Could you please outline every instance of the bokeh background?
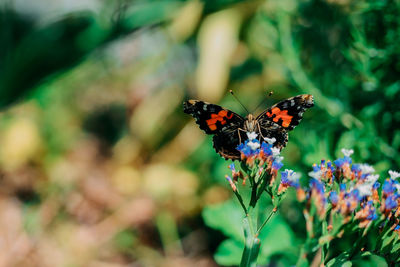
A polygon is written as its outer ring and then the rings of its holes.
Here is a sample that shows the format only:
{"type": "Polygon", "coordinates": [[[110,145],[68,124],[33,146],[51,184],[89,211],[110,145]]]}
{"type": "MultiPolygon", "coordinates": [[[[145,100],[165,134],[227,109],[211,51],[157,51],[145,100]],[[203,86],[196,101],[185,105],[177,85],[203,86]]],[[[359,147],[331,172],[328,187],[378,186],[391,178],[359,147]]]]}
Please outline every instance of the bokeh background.
{"type": "MultiPolygon", "coordinates": [[[[373,164],[383,180],[388,169],[399,170],[400,124],[400,1],[334,0],[268,0],[264,1],[208,0],[170,1],[135,0],[2,0],[0,7],[0,266],[217,266],[213,255],[219,252],[219,263],[234,264],[222,254],[237,249],[229,243],[220,248],[227,236],[224,226],[212,221],[222,209],[208,209],[231,198],[231,191],[224,178],[229,163],[218,156],[212,148],[211,139],[199,130],[191,117],[182,112],[182,101],[192,98],[218,103],[243,115],[247,114],[227,92],[231,88],[252,112],[269,91],[275,92],[256,113],[282,99],[304,93],[313,94],[316,106],[305,113],[303,121],[290,135],[288,145],[283,152],[285,166],[306,175],[314,162],[339,157],[341,148],[354,148],[357,161],[373,164]]],[[[304,220],[293,196],[289,195],[283,204],[276,224],[280,225],[264,247],[263,258],[284,267],[294,263],[305,235],[304,220]]]]}

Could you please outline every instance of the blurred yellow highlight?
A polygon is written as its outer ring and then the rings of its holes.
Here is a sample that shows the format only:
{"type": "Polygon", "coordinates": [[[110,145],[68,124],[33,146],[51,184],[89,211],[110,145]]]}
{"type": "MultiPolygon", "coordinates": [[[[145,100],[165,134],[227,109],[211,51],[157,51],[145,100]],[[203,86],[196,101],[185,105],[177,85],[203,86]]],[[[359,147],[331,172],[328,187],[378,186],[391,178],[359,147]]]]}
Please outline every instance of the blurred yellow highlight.
{"type": "Polygon", "coordinates": [[[140,174],[135,168],[128,166],[124,166],[117,169],[112,176],[112,182],[116,190],[123,194],[130,195],[132,195],[138,192],[140,188],[141,182],[141,178],[140,174]]]}
{"type": "Polygon", "coordinates": [[[169,28],[170,34],[174,37],[176,41],[180,41],[181,42],[185,40],[192,35],[198,24],[200,20],[202,14],[203,8],[203,3],[198,0],[194,0],[192,1],[188,1],[175,17],[171,24],[169,28]]]}
{"type": "Polygon", "coordinates": [[[0,156],[2,167],[7,170],[14,170],[23,165],[34,158],[40,150],[42,145],[42,141],[39,132],[38,126],[31,120],[27,118],[15,118],[7,128],[1,136],[0,145],[2,149],[0,151],[0,156]]]}
{"type": "Polygon", "coordinates": [[[218,101],[223,95],[228,83],[230,68],[230,62],[237,45],[239,32],[242,20],[241,14],[235,9],[228,9],[210,15],[204,20],[199,33],[199,42],[200,54],[199,63],[196,74],[196,83],[198,91],[198,95],[199,99],[203,99],[212,102],[218,101]]]}

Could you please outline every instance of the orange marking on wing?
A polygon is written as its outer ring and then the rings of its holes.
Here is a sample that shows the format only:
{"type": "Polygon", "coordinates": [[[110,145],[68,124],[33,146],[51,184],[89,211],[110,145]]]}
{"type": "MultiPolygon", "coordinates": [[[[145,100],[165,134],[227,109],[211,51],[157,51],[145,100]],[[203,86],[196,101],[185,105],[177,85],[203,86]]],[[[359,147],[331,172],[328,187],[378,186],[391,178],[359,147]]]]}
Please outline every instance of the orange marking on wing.
{"type": "Polygon", "coordinates": [[[281,120],[282,118],[282,126],[284,127],[288,127],[290,124],[293,117],[293,116],[287,114],[288,112],[288,110],[281,110],[277,107],[275,107],[270,111],[272,112],[268,112],[265,114],[269,117],[273,117],[274,114],[275,116],[273,119],[274,122],[278,122],[280,118],[281,120]]]}
{"type": "Polygon", "coordinates": [[[214,124],[208,124],[208,125],[211,131],[212,130],[213,131],[217,129],[217,126],[214,124]]]}
{"type": "Polygon", "coordinates": [[[220,121],[222,126],[223,125],[227,123],[226,122],[225,118],[230,119],[233,117],[233,113],[230,114],[230,116],[228,116],[228,111],[226,110],[222,110],[217,114],[211,114],[211,118],[207,120],[206,121],[209,128],[213,131],[217,129],[216,123],[218,122],[216,121],[220,121]]]}

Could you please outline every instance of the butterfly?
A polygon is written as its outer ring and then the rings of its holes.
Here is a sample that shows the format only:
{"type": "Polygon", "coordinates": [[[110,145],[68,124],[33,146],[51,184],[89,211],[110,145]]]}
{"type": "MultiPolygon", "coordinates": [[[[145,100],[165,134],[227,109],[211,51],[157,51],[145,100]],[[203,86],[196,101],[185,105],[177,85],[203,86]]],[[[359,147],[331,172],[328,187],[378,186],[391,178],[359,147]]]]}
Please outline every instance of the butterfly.
{"type": "Polygon", "coordinates": [[[281,149],[286,146],[288,139],[288,132],[296,127],[300,122],[306,109],[311,108],[314,104],[314,100],[312,95],[308,94],[303,94],[286,99],[276,104],[264,111],[255,118],[251,113],[244,118],[236,113],[217,105],[198,100],[189,100],[183,103],[184,112],[193,116],[200,128],[207,134],[213,135],[213,147],[224,159],[240,160],[240,152],[236,149],[238,145],[247,139],[247,133],[254,132],[258,134],[258,139],[262,142],[264,138],[275,138],[274,147],[281,149]]]}

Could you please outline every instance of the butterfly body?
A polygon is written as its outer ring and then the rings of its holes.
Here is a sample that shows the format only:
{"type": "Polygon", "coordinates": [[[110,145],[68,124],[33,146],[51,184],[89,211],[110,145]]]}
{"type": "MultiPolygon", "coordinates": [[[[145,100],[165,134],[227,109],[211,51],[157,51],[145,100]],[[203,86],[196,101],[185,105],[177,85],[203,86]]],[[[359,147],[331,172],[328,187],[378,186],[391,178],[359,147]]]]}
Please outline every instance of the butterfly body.
{"type": "Polygon", "coordinates": [[[191,100],[184,102],[184,112],[193,116],[200,128],[208,134],[213,134],[214,149],[225,159],[240,160],[240,153],[235,148],[247,139],[247,132],[256,132],[260,141],[266,138],[275,138],[274,147],[283,148],[286,144],[288,140],[288,131],[292,130],[301,121],[304,111],[308,108],[312,107],[314,103],[312,95],[300,95],[282,101],[274,105],[270,108],[264,111],[256,117],[249,113],[245,118],[229,110],[225,109],[220,106],[202,101],[196,100],[191,100]]]}

